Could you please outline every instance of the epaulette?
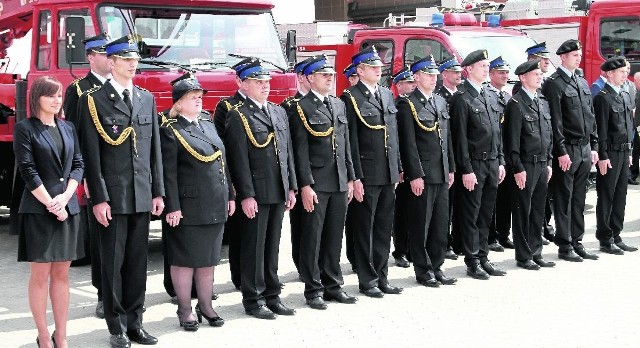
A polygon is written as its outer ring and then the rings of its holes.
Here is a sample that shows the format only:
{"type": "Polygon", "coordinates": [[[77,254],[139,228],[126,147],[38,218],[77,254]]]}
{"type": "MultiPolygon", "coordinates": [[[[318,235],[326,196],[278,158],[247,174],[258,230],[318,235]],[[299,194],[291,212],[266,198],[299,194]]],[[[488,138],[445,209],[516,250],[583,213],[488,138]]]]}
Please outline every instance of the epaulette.
{"type": "Polygon", "coordinates": [[[510,101],[512,100],[513,101],[517,103],[518,103],[518,100],[515,98],[511,98],[510,101]]]}
{"type": "Polygon", "coordinates": [[[85,78],[87,77],[83,77],[81,78],[75,79],[72,83],[72,85],[75,85],[78,96],[79,97],[81,96],[83,92],[80,87],[79,84],[79,82],[85,78]]]}
{"type": "Polygon", "coordinates": [[[245,103],[241,102],[243,101],[239,101],[237,104],[233,105],[231,109],[228,111],[232,110],[236,110],[245,103]]]}
{"type": "Polygon", "coordinates": [[[149,93],[151,92],[146,89],[142,87],[136,85],[134,86],[143,91],[149,92],[149,93]]]}
{"type": "Polygon", "coordinates": [[[203,110],[200,112],[206,115],[209,115],[210,117],[210,112],[206,110],[203,110]]]}
{"type": "Polygon", "coordinates": [[[280,106],[280,105],[270,101],[267,102],[270,104],[276,106],[280,106]]]}
{"type": "Polygon", "coordinates": [[[90,89],[89,89],[82,94],[91,94],[101,89],[102,88],[102,84],[101,86],[96,86],[90,89]]]}

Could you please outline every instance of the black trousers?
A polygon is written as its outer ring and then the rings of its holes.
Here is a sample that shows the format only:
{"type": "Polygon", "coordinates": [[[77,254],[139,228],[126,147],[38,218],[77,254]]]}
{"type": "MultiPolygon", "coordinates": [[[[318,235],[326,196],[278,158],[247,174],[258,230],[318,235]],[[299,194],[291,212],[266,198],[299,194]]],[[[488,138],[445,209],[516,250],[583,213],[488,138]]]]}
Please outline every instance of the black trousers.
{"type": "Polygon", "coordinates": [[[284,202],[276,204],[259,204],[257,214],[253,219],[249,219],[241,209],[238,222],[242,226],[241,269],[241,287],[243,298],[243,305],[245,309],[250,310],[265,304],[280,302],[279,294],[281,293],[280,284],[277,273],[278,269],[279,246],[284,212],[284,202]]]}
{"type": "MultiPolygon", "coordinates": [[[[314,206],[314,211],[310,213],[304,210],[300,216],[301,227],[304,232],[300,235],[299,254],[299,270],[305,285],[304,297],[308,299],[323,295],[325,291],[331,293],[337,293],[341,288],[343,281],[340,265],[340,260],[342,244],[342,233],[345,221],[347,206],[347,192],[321,192],[315,191],[319,201],[314,206]]],[[[302,202],[297,203],[302,207],[302,202]]]]}
{"type": "Polygon", "coordinates": [[[113,214],[108,227],[99,226],[102,272],[103,297],[105,318],[110,334],[125,333],[129,330],[137,329],[142,327],[142,315],[146,289],[148,253],[148,245],[150,212],[129,214],[113,214]]]}
{"type": "Polygon", "coordinates": [[[302,224],[302,216],[305,211],[301,201],[300,195],[297,195],[296,200],[297,204],[290,210],[289,209],[290,230],[292,257],[295,266],[299,273],[300,242],[302,231],[304,231],[302,224]]]}
{"type": "Polygon", "coordinates": [[[465,259],[465,264],[468,266],[487,260],[488,254],[488,233],[496,198],[498,182],[498,171],[499,163],[497,159],[492,160],[471,160],[472,166],[478,182],[473,191],[468,191],[462,184],[462,180],[460,181],[458,206],[460,210],[458,217],[460,225],[459,225],[465,259]]]}
{"type": "Polygon", "coordinates": [[[223,232],[229,236],[228,255],[230,272],[232,282],[236,288],[239,288],[241,284],[241,253],[242,237],[240,221],[239,215],[244,215],[240,206],[239,206],[238,213],[228,217],[224,227],[226,232],[223,232]]]}
{"type": "Polygon", "coordinates": [[[352,225],[354,239],[356,266],[360,289],[366,289],[388,283],[387,277],[388,273],[388,260],[390,251],[391,231],[393,222],[395,193],[394,184],[387,185],[364,185],[364,202],[352,201],[352,225]]]}
{"type": "Polygon", "coordinates": [[[447,182],[441,184],[425,184],[422,195],[417,196],[411,192],[408,201],[411,208],[408,212],[408,218],[411,254],[413,258],[414,268],[417,280],[434,279],[434,270],[439,269],[444,262],[444,256],[447,246],[447,236],[449,217],[448,199],[449,195],[447,182]]]}
{"type": "Polygon", "coordinates": [[[603,244],[617,243],[622,241],[620,234],[623,228],[625,212],[628,183],[628,168],[630,151],[609,151],[608,154],[612,168],[609,168],[606,175],[602,175],[599,171],[596,180],[597,199],[596,210],[597,225],[596,230],[596,238],[603,244]]]}
{"type": "Polygon", "coordinates": [[[565,144],[572,163],[569,170],[565,172],[560,169],[557,158],[553,160],[553,200],[556,230],[554,241],[561,251],[573,250],[575,248],[583,248],[581,242],[584,235],[584,211],[587,188],[587,181],[592,165],[590,159],[590,145],[573,145],[565,144]]]}
{"type": "Polygon", "coordinates": [[[547,183],[548,173],[547,162],[539,162],[535,163],[523,162],[526,173],[526,177],[525,188],[521,190],[517,186],[511,169],[507,169],[507,176],[513,178],[510,182],[509,190],[511,195],[513,220],[512,230],[515,249],[515,257],[517,261],[525,261],[540,258],[542,250],[542,236],[540,232],[544,221],[545,208],[548,185],[547,183]]]}
{"type": "Polygon", "coordinates": [[[409,203],[408,203],[411,192],[410,185],[406,180],[396,186],[395,193],[396,197],[395,202],[393,228],[393,240],[394,250],[392,254],[394,258],[400,258],[403,256],[410,258],[409,247],[408,224],[407,225],[409,203]]]}
{"type": "Polygon", "coordinates": [[[349,262],[354,270],[356,269],[356,262],[354,241],[353,232],[352,220],[353,212],[353,207],[355,204],[356,200],[352,198],[352,201],[348,204],[346,217],[345,222],[345,240],[346,256],[349,262]]]}
{"type": "Polygon", "coordinates": [[[458,202],[460,202],[460,190],[465,190],[462,184],[462,179],[461,174],[455,172],[455,178],[454,183],[449,190],[449,207],[450,221],[449,219],[450,231],[447,236],[448,244],[448,248],[450,248],[457,254],[462,254],[463,250],[462,243],[462,238],[460,230],[460,219],[459,221],[460,208],[458,202]]]}
{"type": "Polygon", "coordinates": [[[102,301],[102,273],[101,268],[100,245],[100,238],[98,228],[99,225],[93,213],[93,205],[88,198],[86,207],[87,211],[87,223],[89,238],[89,242],[91,262],[91,276],[92,284],[97,290],[98,301],[102,301]]]}
{"type": "Polygon", "coordinates": [[[513,184],[515,184],[515,179],[511,173],[507,173],[502,183],[498,185],[495,207],[489,230],[488,243],[491,244],[508,239],[511,227],[511,209],[512,209],[510,193],[513,184]]]}

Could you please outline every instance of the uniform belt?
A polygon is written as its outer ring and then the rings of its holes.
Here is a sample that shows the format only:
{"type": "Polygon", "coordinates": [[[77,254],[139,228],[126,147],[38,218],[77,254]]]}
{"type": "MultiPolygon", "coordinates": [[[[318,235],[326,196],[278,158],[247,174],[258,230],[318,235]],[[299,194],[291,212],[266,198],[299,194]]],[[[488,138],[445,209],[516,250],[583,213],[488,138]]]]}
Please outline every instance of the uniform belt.
{"type": "Polygon", "coordinates": [[[521,158],[522,161],[527,162],[533,163],[542,162],[546,162],[548,159],[549,158],[545,155],[522,155],[521,158]]]}
{"type": "Polygon", "coordinates": [[[609,150],[618,151],[631,150],[632,146],[632,143],[611,143],[609,146],[609,150]]]}
{"type": "Polygon", "coordinates": [[[495,153],[491,153],[484,152],[480,153],[474,153],[470,154],[470,157],[475,160],[493,160],[497,159],[497,154],[495,153]]]}
{"type": "Polygon", "coordinates": [[[567,143],[573,145],[584,145],[588,144],[588,139],[586,138],[568,138],[564,141],[567,143]]]}

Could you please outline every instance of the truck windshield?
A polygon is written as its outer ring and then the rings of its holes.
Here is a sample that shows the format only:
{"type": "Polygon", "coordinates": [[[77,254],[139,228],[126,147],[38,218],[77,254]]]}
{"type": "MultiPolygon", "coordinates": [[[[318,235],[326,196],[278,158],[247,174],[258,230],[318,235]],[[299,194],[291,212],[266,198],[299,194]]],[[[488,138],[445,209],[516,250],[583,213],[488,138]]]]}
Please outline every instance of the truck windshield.
{"type": "MultiPolygon", "coordinates": [[[[242,58],[228,56],[232,54],[258,57],[282,67],[287,66],[271,13],[254,13],[238,12],[238,10],[224,12],[219,9],[199,8],[136,7],[129,5],[100,6],[99,13],[99,20],[102,31],[106,32],[113,38],[118,38],[131,33],[137,34],[147,46],[148,59],[174,63],[183,66],[196,66],[207,69],[213,69],[231,66],[242,58]]],[[[150,65],[140,64],[141,69],[154,68],[150,65]]]]}
{"type": "MultiPolygon", "coordinates": [[[[516,67],[527,60],[526,49],[536,44],[534,40],[525,36],[490,36],[464,37],[456,36],[454,40],[459,54],[463,58],[474,50],[483,49],[488,49],[489,59],[492,60],[500,55],[511,67],[509,79],[514,81],[518,80],[514,72],[516,67]]],[[[550,69],[546,74],[550,75],[554,69],[550,69]]]]}

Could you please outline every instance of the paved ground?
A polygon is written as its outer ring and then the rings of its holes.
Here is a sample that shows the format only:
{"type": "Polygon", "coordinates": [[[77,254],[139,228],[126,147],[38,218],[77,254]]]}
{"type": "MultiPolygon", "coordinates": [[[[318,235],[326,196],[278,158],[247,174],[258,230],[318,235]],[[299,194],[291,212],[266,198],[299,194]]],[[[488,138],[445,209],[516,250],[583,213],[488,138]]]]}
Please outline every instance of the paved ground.
{"type": "MultiPolygon", "coordinates": [[[[409,347],[419,346],[480,347],[638,347],[640,340],[640,300],[640,252],[616,256],[599,253],[601,260],[576,264],[560,261],[555,269],[528,271],[516,268],[512,251],[490,254],[491,259],[509,272],[507,276],[486,281],[473,280],[464,275],[465,269],[462,259],[445,262],[446,274],[460,278],[458,284],[437,289],[421,287],[415,282],[412,269],[389,267],[392,283],[406,288],[402,295],[386,295],[384,299],[371,299],[361,296],[355,305],[331,304],[327,311],[317,311],[304,306],[303,284],[297,281],[290,256],[289,229],[283,232],[279,273],[285,285],[282,296],[284,303],[297,309],[295,317],[281,317],[274,321],[257,320],[243,314],[240,293],[235,291],[230,281],[227,260],[223,260],[216,273],[216,290],[221,296],[214,304],[226,323],[222,328],[201,327],[195,334],[179,330],[174,305],[170,304],[162,286],[162,265],[158,233],[154,231],[151,246],[145,320],[145,328],[160,339],[158,347],[181,347],[202,345],[209,347],[341,347],[346,345],[409,347]]],[[[18,237],[7,234],[6,216],[0,224],[0,347],[33,347],[36,334],[26,298],[29,265],[15,262],[18,237]]],[[[97,297],[90,283],[89,266],[71,270],[71,301],[68,333],[71,347],[109,347],[106,324],[92,315],[97,297]]],[[[629,244],[640,245],[640,189],[633,186],[629,193],[625,239],[629,244]]],[[[589,209],[586,213],[587,231],[584,242],[592,251],[598,247],[594,236],[595,218],[595,191],[588,194],[589,209]]],[[[343,255],[346,292],[357,294],[357,281],[343,255]]],[[[557,261],[556,248],[550,245],[543,252],[547,259],[557,261]]]]}

